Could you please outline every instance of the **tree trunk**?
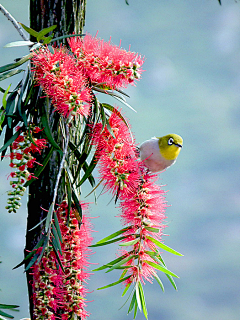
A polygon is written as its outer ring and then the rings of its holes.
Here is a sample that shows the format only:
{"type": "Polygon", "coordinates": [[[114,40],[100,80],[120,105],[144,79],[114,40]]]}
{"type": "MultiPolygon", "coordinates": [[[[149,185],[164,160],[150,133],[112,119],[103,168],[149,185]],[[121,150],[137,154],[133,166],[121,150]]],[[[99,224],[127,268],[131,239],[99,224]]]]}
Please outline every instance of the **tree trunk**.
{"type": "MultiPolygon", "coordinates": [[[[85,16],[86,0],[30,0],[30,27],[37,31],[54,25],[58,25],[54,33],[54,37],[58,37],[63,35],[75,33],[78,34],[82,33],[85,21],[85,16]]],[[[25,255],[32,250],[39,240],[41,235],[44,223],[30,231],[30,230],[46,217],[47,212],[52,202],[53,198],[54,188],[61,158],[58,152],[54,151],[46,167],[39,177],[30,185],[29,190],[28,212],[25,255]]],[[[59,121],[59,114],[53,110],[51,105],[48,112],[52,132],[56,141],[61,147],[61,138],[58,125],[59,121]]],[[[36,103],[36,114],[33,120],[36,125],[39,124],[41,105],[45,99],[39,99],[42,93],[38,87],[33,98],[36,103]]],[[[30,316],[33,320],[32,285],[31,284],[32,280],[31,271],[27,271],[27,278],[29,295],[30,311],[30,316]]],[[[60,184],[56,203],[60,204],[62,200],[64,191],[62,184],[60,184]]],[[[47,147],[36,159],[40,164],[49,151],[47,147]]],[[[74,126],[70,134],[75,142],[78,138],[77,135],[73,130],[78,126],[74,126]]]]}

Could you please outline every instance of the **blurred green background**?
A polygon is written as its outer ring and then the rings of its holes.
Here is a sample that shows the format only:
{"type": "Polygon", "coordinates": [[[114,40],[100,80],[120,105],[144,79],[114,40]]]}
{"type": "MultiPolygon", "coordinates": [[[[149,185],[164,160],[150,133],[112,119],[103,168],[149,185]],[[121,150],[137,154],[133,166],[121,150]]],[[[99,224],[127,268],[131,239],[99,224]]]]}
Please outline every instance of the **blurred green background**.
{"type": "MultiPolygon", "coordinates": [[[[240,196],[239,167],[240,153],[240,5],[233,0],[224,0],[221,7],[216,0],[181,0],[129,0],[129,6],[122,0],[88,0],[85,30],[106,40],[111,36],[113,42],[127,49],[131,43],[131,50],[141,53],[147,59],[143,66],[146,71],[137,85],[125,91],[132,97],[127,101],[137,110],[137,114],[122,107],[125,114],[129,119],[138,144],[153,136],[159,136],[173,132],[182,135],[184,139],[184,146],[176,164],[161,175],[159,181],[168,192],[167,224],[165,243],[182,253],[185,257],[177,257],[167,253],[163,253],[168,268],[181,278],[176,280],[178,288],[177,293],[163,274],[161,278],[165,286],[165,294],[157,284],[146,284],[145,291],[150,320],[240,320],[240,249],[240,222],[239,218],[240,196]]],[[[1,164],[0,199],[1,203],[0,244],[0,258],[3,262],[0,266],[0,303],[20,304],[20,313],[15,313],[16,320],[28,316],[27,291],[23,269],[11,270],[17,263],[22,260],[26,225],[26,198],[18,214],[9,214],[3,209],[6,203],[6,192],[9,188],[7,177],[9,171],[7,158],[1,164]]],[[[118,272],[114,271],[108,274],[101,272],[92,275],[89,286],[91,292],[87,299],[95,301],[88,304],[88,309],[91,313],[90,320],[126,320],[127,307],[118,310],[124,302],[121,293],[123,289],[121,285],[96,292],[96,288],[117,280],[118,272]]],[[[113,204],[107,205],[111,196],[106,194],[99,198],[97,206],[91,205],[91,216],[100,218],[93,219],[96,241],[119,229],[121,225],[117,210],[113,204]]],[[[27,48],[2,48],[7,42],[20,40],[18,33],[2,14],[0,14],[0,65],[11,63],[13,59],[27,53],[27,48]]],[[[16,20],[28,25],[29,0],[2,0],[1,4],[12,13],[16,20]]],[[[91,262],[102,264],[114,259],[117,246],[112,245],[107,248],[99,248],[91,258],[91,262]]],[[[99,95],[100,101],[105,102],[107,97],[99,95]]],[[[139,313],[137,319],[143,320],[144,316],[139,313]]],[[[1,84],[7,88],[7,81],[1,84]]],[[[82,194],[87,194],[87,187],[82,194]]],[[[116,106],[118,101],[112,101],[116,106]]]]}

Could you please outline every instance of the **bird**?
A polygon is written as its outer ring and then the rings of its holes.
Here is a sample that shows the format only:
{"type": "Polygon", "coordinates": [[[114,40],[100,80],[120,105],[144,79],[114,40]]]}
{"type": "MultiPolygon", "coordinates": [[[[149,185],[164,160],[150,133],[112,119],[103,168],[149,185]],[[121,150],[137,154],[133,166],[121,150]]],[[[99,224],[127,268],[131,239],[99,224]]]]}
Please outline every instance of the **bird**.
{"type": "Polygon", "coordinates": [[[182,137],[176,134],[169,134],[162,137],[154,137],[149,140],[147,140],[141,144],[139,148],[140,158],[147,168],[153,173],[159,172],[164,170],[174,164],[181,150],[183,143],[182,137]]]}

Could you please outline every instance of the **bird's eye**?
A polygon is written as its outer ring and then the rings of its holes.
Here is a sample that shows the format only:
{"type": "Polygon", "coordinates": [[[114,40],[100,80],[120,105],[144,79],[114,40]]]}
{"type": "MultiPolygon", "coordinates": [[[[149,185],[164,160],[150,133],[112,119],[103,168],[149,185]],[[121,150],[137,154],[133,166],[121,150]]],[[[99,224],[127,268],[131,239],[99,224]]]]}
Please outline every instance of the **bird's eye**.
{"type": "Polygon", "coordinates": [[[173,138],[169,138],[168,143],[168,145],[172,145],[174,143],[174,139],[173,138]]]}

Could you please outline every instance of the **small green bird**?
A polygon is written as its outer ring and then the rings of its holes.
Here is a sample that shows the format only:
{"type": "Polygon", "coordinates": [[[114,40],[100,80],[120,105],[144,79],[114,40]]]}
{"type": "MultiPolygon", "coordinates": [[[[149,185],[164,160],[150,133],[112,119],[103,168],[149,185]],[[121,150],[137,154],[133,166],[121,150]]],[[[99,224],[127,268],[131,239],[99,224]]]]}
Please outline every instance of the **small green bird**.
{"type": "Polygon", "coordinates": [[[155,137],[142,143],[139,148],[140,152],[140,157],[143,162],[150,171],[154,173],[161,171],[165,169],[174,164],[179,154],[183,144],[183,138],[176,134],[169,134],[162,137],[155,137]]]}

